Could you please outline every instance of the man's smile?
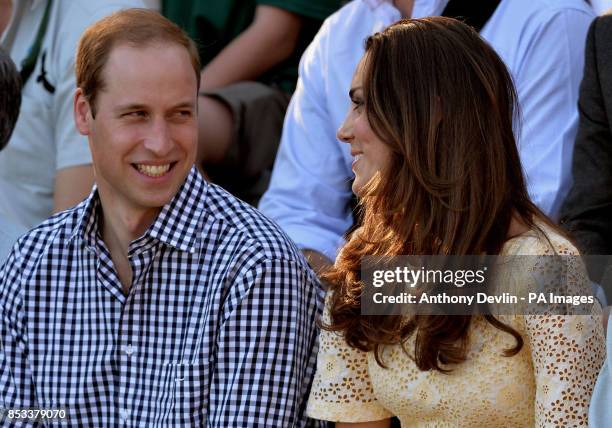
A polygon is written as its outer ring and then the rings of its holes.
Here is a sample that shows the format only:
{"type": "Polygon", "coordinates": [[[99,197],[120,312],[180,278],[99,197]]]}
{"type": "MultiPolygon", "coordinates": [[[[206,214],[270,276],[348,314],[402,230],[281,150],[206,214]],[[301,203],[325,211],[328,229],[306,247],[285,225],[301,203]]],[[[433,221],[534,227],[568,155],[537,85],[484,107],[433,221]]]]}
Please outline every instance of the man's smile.
{"type": "Polygon", "coordinates": [[[142,164],[136,163],[131,165],[135,168],[141,173],[150,177],[160,177],[167,173],[177,162],[168,163],[159,165],[142,164]]]}

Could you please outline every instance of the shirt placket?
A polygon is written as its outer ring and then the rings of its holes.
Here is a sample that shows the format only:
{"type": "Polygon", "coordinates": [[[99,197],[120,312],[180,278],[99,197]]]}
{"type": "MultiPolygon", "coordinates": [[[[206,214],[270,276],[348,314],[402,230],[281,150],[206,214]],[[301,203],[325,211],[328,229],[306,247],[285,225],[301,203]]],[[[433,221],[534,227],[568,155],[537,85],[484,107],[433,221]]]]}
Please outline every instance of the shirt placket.
{"type": "MultiPolygon", "coordinates": [[[[117,274],[115,271],[110,254],[101,239],[92,234],[91,240],[91,244],[87,246],[87,251],[92,258],[93,256],[96,268],[94,277],[98,285],[106,289],[113,297],[113,309],[110,314],[106,314],[107,321],[111,323],[109,330],[112,335],[111,341],[115,343],[119,342],[120,332],[118,328],[122,323],[122,312],[125,308],[125,297],[117,274]]],[[[110,351],[109,353],[105,352],[105,359],[108,358],[108,363],[111,365],[114,375],[113,389],[116,393],[121,384],[117,382],[117,360],[115,351],[110,351]]],[[[119,420],[123,419],[124,414],[120,410],[119,415],[115,414],[111,417],[115,426],[119,420]]],[[[114,395],[114,403],[113,407],[117,408],[120,403],[119,395],[114,395]]]]}
{"type": "Polygon", "coordinates": [[[129,259],[132,270],[132,283],[124,303],[120,324],[118,329],[117,356],[117,365],[119,380],[119,393],[120,401],[118,405],[119,417],[123,426],[139,426],[139,419],[135,413],[138,405],[134,397],[141,395],[139,380],[144,375],[138,371],[143,367],[136,361],[142,361],[146,359],[146,352],[140,339],[141,327],[140,322],[142,299],[137,297],[139,290],[143,286],[146,269],[151,262],[153,250],[151,245],[130,252],[129,259]]]}

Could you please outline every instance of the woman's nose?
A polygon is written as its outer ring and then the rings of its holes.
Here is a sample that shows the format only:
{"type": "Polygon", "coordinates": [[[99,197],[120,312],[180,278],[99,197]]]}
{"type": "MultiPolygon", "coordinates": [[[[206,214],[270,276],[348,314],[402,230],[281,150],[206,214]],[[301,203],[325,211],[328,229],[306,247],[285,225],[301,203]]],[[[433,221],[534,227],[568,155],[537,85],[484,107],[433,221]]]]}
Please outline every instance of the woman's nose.
{"type": "Polygon", "coordinates": [[[351,130],[346,121],[340,126],[337,131],[337,139],[345,143],[350,143],[353,137],[351,130]]]}

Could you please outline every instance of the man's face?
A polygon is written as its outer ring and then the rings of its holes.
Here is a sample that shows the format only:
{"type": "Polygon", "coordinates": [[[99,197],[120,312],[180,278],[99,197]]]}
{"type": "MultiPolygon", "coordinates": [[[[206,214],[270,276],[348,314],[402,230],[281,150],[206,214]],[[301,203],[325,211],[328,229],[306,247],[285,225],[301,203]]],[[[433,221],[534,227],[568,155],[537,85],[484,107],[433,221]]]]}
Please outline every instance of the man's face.
{"type": "Polygon", "coordinates": [[[149,212],[155,214],[172,199],[185,179],[195,160],[197,144],[197,82],[187,50],[180,45],[170,44],[156,44],[138,48],[123,44],[113,48],[102,72],[102,78],[105,83],[104,89],[97,93],[94,120],[89,104],[78,90],[75,100],[75,115],[78,128],[84,135],[88,135],[97,185],[103,202],[112,204],[111,208],[129,215],[138,215],[149,212]]]}

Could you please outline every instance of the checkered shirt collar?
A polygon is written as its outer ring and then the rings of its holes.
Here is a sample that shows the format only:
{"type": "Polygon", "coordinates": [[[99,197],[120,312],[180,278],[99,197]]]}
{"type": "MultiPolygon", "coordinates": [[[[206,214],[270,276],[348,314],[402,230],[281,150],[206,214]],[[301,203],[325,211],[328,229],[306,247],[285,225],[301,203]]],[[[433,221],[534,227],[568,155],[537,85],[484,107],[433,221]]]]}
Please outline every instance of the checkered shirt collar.
{"type": "MultiPolygon", "coordinates": [[[[196,242],[198,238],[197,230],[204,210],[208,185],[201,177],[196,168],[192,167],[186,179],[177,193],[169,203],[164,206],[154,222],[144,234],[130,245],[130,251],[133,251],[134,247],[142,247],[150,244],[151,240],[156,240],[180,250],[192,253],[196,252],[196,242]]],[[[80,216],[69,242],[73,241],[77,238],[84,240],[88,247],[96,248],[99,238],[99,219],[101,204],[97,187],[95,185],[89,196],[82,204],[80,216]]]]}

